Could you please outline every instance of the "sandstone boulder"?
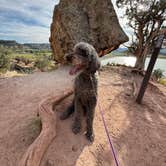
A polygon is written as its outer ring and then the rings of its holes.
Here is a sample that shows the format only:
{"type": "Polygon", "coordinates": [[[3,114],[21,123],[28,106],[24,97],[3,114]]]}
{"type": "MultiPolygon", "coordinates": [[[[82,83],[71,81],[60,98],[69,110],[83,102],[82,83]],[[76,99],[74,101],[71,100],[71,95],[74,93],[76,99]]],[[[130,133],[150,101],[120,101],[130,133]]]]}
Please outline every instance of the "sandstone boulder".
{"type": "Polygon", "coordinates": [[[99,54],[103,54],[103,51],[106,50],[106,53],[119,47],[119,45],[129,40],[128,38],[122,29],[120,25],[111,0],[60,0],[60,4],[56,5],[53,13],[53,20],[51,26],[50,44],[56,61],[63,62],[63,58],[64,54],[72,50],[73,46],[77,43],[81,41],[88,42],[94,46],[99,54]]]}

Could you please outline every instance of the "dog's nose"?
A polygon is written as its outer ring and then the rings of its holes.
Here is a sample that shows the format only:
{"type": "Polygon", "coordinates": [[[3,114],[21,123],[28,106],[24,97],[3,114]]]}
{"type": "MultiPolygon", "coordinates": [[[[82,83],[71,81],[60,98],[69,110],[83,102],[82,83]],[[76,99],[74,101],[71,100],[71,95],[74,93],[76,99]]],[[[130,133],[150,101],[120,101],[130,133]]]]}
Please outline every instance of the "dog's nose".
{"type": "Polygon", "coordinates": [[[65,54],[64,59],[66,61],[71,62],[73,57],[73,53],[67,53],[69,54],[65,54]]]}

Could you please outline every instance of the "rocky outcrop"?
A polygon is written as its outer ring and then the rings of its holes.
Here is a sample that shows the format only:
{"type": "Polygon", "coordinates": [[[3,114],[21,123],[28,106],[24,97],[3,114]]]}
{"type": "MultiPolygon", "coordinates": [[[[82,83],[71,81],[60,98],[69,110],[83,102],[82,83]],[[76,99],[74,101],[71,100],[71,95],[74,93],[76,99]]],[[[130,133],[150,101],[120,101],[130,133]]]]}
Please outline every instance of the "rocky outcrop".
{"type": "Polygon", "coordinates": [[[101,51],[107,50],[107,52],[117,48],[121,44],[129,40],[128,38],[122,29],[117,18],[117,16],[113,7],[111,0],[100,0],[102,1],[96,0],[61,0],[59,4],[55,6],[53,14],[53,21],[51,25],[51,30],[50,41],[54,56],[56,61],[62,62],[64,54],[72,50],[73,46],[77,43],[81,41],[89,42],[91,44],[96,48],[97,52],[101,54],[101,51]]]}

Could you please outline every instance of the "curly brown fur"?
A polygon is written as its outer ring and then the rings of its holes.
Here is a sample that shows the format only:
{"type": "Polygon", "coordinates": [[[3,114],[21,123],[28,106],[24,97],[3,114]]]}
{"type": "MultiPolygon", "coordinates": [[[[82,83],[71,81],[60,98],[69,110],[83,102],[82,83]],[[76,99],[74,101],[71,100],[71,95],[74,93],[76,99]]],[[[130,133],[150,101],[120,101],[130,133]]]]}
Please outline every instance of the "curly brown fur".
{"type": "Polygon", "coordinates": [[[93,46],[89,44],[84,42],[79,42],[81,43],[76,44],[74,48],[74,52],[70,54],[66,55],[66,60],[70,62],[74,65],[74,69],[71,70],[70,74],[74,74],[78,71],[81,72],[77,75],[75,79],[74,94],[74,98],[72,103],[66,111],[64,111],[60,118],[63,120],[67,118],[73,113],[74,113],[74,122],[72,127],[72,131],[76,134],[80,132],[81,128],[81,120],[83,116],[84,111],[86,114],[87,120],[86,118],[87,125],[87,129],[86,136],[88,140],[92,141],[94,140],[93,127],[93,122],[95,109],[97,101],[97,87],[98,85],[96,75],[96,71],[100,68],[100,64],[97,53],[93,46]]]}

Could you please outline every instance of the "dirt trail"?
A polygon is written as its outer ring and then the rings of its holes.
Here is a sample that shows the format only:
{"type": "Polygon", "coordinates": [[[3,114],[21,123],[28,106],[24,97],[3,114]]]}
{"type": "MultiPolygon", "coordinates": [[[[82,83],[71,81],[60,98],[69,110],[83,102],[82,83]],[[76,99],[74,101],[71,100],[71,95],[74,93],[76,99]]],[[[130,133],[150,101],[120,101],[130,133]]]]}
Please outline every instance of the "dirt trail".
{"type": "MultiPolygon", "coordinates": [[[[149,85],[143,105],[136,104],[133,94],[133,80],[134,76],[139,84],[141,79],[131,74],[129,69],[121,67],[106,67],[100,74],[99,100],[104,111],[104,115],[114,144],[119,162],[121,166],[166,166],[166,96],[161,91],[165,92],[165,87],[161,86],[157,89],[154,85],[149,85]],[[114,101],[113,98],[118,95],[118,96],[114,101]]],[[[38,105],[41,100],[48,96],[52,96],[59,92],[63,91],[64,88],[72,86],[73,82],[70,80],[74,79],[68,75],[67,68],[61,68],[56,71],[48,73],[38,73],[23,77],[4,79],[0,79],[0,165],[5,166],[16,166],[18,161],[27,148],[34,140],[38,136],[38,131],[32,124],[36,115],[38,105]]],[[[57,135],[55,139],[52,143],[44,157],[41,166],[106,166],[115,165],[109,147],[107,139],[99,112],[98,107],[96,108],[96,112],[94,124],[95,140],[93,144],[90,144],[84,137],[85,125],[82,131],[79,135],[74,135],[71,131],[72,117],[64,121],[60,121],[58,117],[62,111],[66,108],[71,101],[72,95],[56,107],[57,121],[57,135]]]]}

